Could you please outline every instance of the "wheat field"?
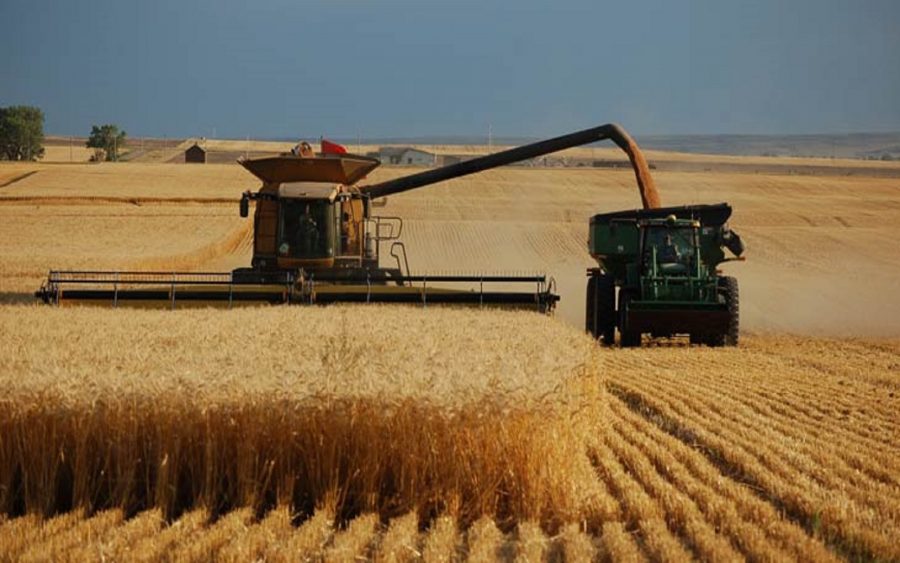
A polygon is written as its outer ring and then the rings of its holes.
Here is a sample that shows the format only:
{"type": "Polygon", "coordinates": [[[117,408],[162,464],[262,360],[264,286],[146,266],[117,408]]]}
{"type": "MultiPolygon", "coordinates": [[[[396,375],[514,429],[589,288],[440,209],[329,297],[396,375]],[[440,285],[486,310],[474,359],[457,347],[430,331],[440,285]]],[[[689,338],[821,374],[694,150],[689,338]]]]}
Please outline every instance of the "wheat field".
{"type": "MultiPolygon", "coordinates": [[[[900,269],[898,181],[848,172],[823,176],[717,171],[715,162],[749,162],[741,157],[666,156],[709,163],[709,172],[656,172],[664,205],[727,201],[736,209],[731,224],[748,242],[748,262],[724,265],[741,282],[743,338],[739,349],[714,350],[666,340],[636,351],[596,348],[582,335],[586,230],[590,215],[639,205],[630,171],[578,169],[502,169],[389,198],[381,214],[402,216],[411,268],[424,272],[545,271],[556,278],[562,299],[555,317],[510,312],[374,307],[156,312],[33,306],[30,297],[50,268],[106,268],[224,270],[249,264],[250,223],[237,216],[237,198],[257,182],[238,166],[139,163],[71,164],[2,163],[0,169],[0,347],[0,560],[345,561],[361,558],[380,561],[793,560],[897,560],[900,531],[900,303],[894,290],[900,269]]],[[[370,181],[401,175],[406,170],[382,169],[370,181]]]]}
{"type": "MultiPolygon", "coordinates": [[[[276,333],[286,341],[310,323],[326,335],[338,335],[330,310],[143,313],[134,318],[70,309],[21,316],[33,328],[18,332],[55,341],[77,339],[81,349],[76,359],[60,359],[72,348],[25,353],[28,343],[16,344],[19,360],[4,360],[3,373],[34,373],[32,381],[2,381],[5,390],[15,392],[4,406],[4,436],[18,435],[8,430],[12,414],[33,407],[29,424],[19,417],[20,432],[48,432],[35,422],[37,400],[14,400],[22,394],[67,395],[65,413],[81,417],[80,434],[92,424],[110,424],[115,403],[105,404],[114,386],[117,403],[133,401],[135,392],[156,398],[152,418],[178,420],[185,441],[199,438],[192,420],[204,406],[208,425],[230,408],[233,421],[207,430],[251,442],[233,445],[234,467],[209,467],[201,454],[165,462],[206,468],[194,504],[185,503],[167,519],[163,497],[155,508],[91,503],[90,486],[72,499],[74,511],[43,520],[36,511],[0,526],[0,541],[11,559],[93,559],[290,560],[299,553],[318,560],[347,560],[357,556],[380,560],[651,560],[722,559],[782,560],[897,559],[896,537],[900,529],[900,432],[895,415],[900,404],[900,340],[855,341],[754,334],[735,350],[667,346],[636,350],[585,349],[583,337],[546,318],[524,313],[430,311],[385,308],[360,324],[403,320],[412,343],[391,334],[347,346],[357,351],[376,349],[381,364],[323,379],[300,376],[310,365],[343,359],[315,356],[334,350],[318,342],[283,356],[284,343],[254,344],[247,355],[229,349],[246,334],[277,318],[276,333]],[[487,427],[465,420],[467,458],[457,455],[440,471],[461,471],[469,463],[493,462],[495,471],[513,471],[535,495],[517,515],[481,498],[432,489],[442,502],[429,504],[421,482],[410,484],[413,502],[380,504],[377,499],[343,495],[324,481],[319,498],[259,491],[262,453],[275,445],[257,433],[238,437],[250,420],[281,428],[253,408],[267,405],[266,393],[278,389],[292,397],[312,396],[327,415],[317,430],[352,449],[352,466],[362,471],[379,465],[372,457],[380,447],[403,459],[390,462],[419,468],[425,440],[450,448],[441,438],[461,439],[454,429],[417,413],[414,426],[368,410],[355,425],[337,414],[328,396],[379,398],[389,404],[441,402],[438,417],[484,400],[509,412],[478,408],[487,427]],[[423,347],[424,327],[446,315],[462,315],[484,346],[462,356],[451,349],[429,356],[409,350],[423,347]],[[485,323],[535,322],[544,330],[529,336],[482,335],[485,323]],[[88,388],[100,404],[90,422],[78,400],[88,388]],[[395,377],[370,378],[386,363],[407,370],[395,377]],[[218,487],[244,497],[240,503],[202,493],[218,487]],[[563,381],[578,385],[574,398],[553,387],[563,381]],[[515,346],[516,365],[494,345],[515,346]],[[224,315],[197,328],[199,315],[224,315]],[[173,342],[186,339],[195,346],[180,352],[173,342]],[[113,369],[98,375],[97,357],[113,369]],[[404,439],[391,444],[376,429],[404,439]],[[250,354],[256,367],[233,362],[250,354]],[[501,378],[489,358],[502,362],[501,378]],[[242,490],[241,467],[251,486],[242,490]],[[579,420],[570,417],[580,408],[588,409],[579,420]],[[527,347],[540,339],[542,352],[527,347]],[[550,512],[539,513],[540,497],[550,512]]],[[[504,477],[479,464],[469,476],[490,491],[504,477]]],[[[47,433],[29,459],[46,460],[39,450],[58,445],[47,433]]],[[[136,434],[119,419],[116,437],[136,434]]],[[[359,313],[349,306],[335,314],[345,320],[359,313]]],[[[201,438],[212,448],[224,446],[206,435],[201,438]]],[[[67,415],[55,409],[57,428],[67,415]]],[[[294,427],[310,431],[308,418],[294,427]]],[[[441,342],[462,342],[459,333],[441,342]]],[[[224,450],[215,459],[231,459],[224,450]]]]}

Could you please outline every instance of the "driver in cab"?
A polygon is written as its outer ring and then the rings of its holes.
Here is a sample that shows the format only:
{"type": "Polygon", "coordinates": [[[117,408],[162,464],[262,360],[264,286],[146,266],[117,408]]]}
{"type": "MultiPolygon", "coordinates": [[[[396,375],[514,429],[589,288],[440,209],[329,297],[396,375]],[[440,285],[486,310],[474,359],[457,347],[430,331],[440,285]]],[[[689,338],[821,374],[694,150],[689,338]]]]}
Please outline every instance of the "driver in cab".
{"type": "Polygon", "coordinates": [[[671,234],[667,234],[661,247],[659,253],[659,260],[663,263],[676,263],[680,262],[681,258],[680,252],[673,242],[671,234]]]}
{"type": "Polygon", "coordinates": [[[310,255],[317,251],[319,244],[319,235],[318,226],[310,211],[310,205],[306,204],[302,213],[298,219],[298,224],[295,239],[295,247],[300,255],[310,255]]]}

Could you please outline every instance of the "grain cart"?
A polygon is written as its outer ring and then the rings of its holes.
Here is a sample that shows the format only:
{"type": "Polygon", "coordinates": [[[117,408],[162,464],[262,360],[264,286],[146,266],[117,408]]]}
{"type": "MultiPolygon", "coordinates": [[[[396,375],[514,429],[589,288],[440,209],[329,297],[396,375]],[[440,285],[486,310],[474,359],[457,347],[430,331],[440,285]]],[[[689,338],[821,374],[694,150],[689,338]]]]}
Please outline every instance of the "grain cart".
{"type": "Polygon", "coordinates": [[[721,275],[717,265],[732,260],[742,260],[743,244],[739,236],[728,228],[727,221],[733,211],[727,203],[646,209],[594,215],[590,221],[589,250],[600,266],[588,270],[586,313],[586,330],[609,346],[615,342],[615,330],[619,330],[621,347],[640,346],[643,333],[657,338],[688,334],[692,343],[712,346],[737,345],[739,333],[739,297],[737,279],[721,275]],[[725,248],[733,255],[726,258],[725,248]]]}

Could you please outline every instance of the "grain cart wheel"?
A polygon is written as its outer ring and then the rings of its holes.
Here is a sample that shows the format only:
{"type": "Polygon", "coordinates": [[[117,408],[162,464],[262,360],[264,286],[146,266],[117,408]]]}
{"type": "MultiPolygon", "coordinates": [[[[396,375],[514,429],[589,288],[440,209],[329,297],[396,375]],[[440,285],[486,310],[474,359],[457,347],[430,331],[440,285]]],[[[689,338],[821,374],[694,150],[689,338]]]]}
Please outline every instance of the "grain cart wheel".
{"type": "Polygon", "coordinates": [[[596,339],[602,338],[603,344],[608,345],[614,344],[616,319],[615,314],[615,283],[613,278],[607,274],[594,274],[589,278],[587,286],[585,323],[587,331],[596,339]]]}
{"type": "Polygon", "coordinates": [[[739,288],[737,279],[731,276],[723,276],[718,281],[718,290],[724,297],[727,307],[729,315],[729,319],[727,331],[723,336],[723,344],[727,346],[737,346],[739,339],[739,322],[740,318],[739,303],[739,288]]]}
{"type": "Polygon", "coordinates": [[[632,298],[631,292],[620,290],[619,299],[619,311],[620,343],[621,347],[639,347],[641,344],[641,333],[633,330],[629,328],[627,316],[628,305],[632,298]]]}

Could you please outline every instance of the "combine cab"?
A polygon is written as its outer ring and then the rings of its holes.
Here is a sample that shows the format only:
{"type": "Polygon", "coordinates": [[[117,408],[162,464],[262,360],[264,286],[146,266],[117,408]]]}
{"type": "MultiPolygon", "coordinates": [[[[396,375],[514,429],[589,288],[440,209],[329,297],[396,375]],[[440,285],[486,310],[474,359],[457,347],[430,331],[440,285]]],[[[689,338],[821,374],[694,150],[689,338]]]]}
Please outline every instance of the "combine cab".
{"type": "Polygon", "coordinates": [[[732,215],[730,206],[723,204],[648,209],[596,215],[590,221],[589,250],[601,267],[588,270],[586,313],[586,330],[609,346],[614,343],[617,328],[622,347],[640,346],[643,334],[664,338],[687,333],[692,343],[714,346],[736,345],[739,337],[739,300],[737,279],[719,274],[718,265],[729,260],[740,260],[744,249],[739,236],[728,228],[726,221],[732,215]],[[734,256],[726,259],[725,248],[734,256]]]}

